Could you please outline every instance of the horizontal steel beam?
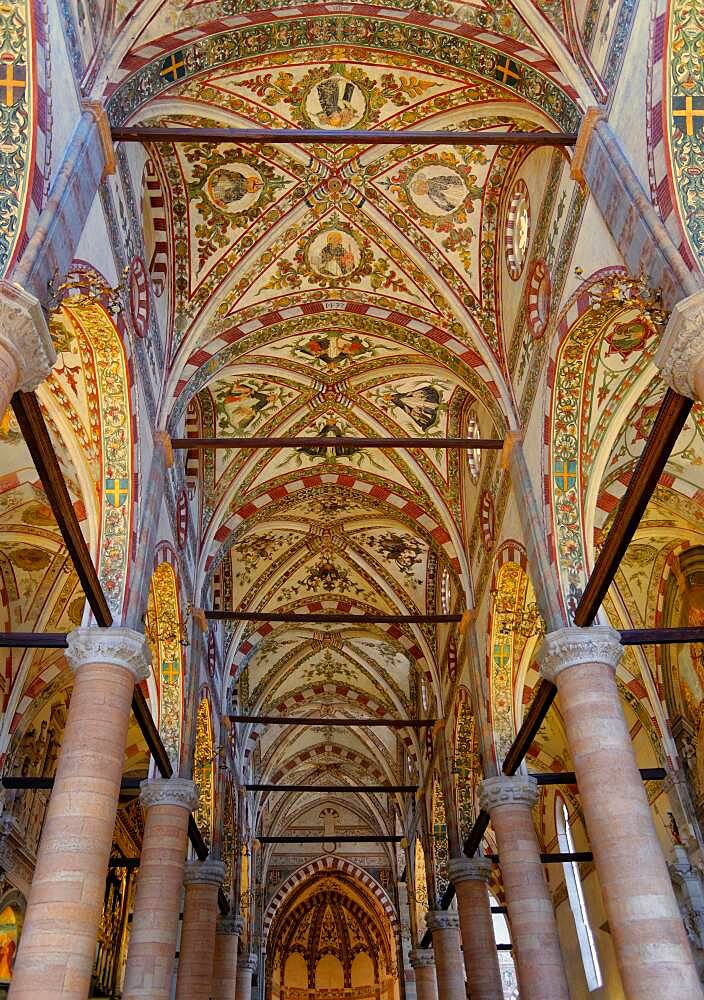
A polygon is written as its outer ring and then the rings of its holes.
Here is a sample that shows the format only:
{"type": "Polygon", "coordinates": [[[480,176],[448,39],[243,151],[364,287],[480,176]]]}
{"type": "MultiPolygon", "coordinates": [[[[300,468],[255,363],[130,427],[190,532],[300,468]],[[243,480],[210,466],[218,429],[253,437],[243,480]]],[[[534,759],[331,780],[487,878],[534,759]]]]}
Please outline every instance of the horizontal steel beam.
{"type": "Polygon", "coordinates": [[[0,633],[0,648],[38,648],[59,649],[68,647],[67,637],[65,633],[35,633],[13,632],[0,633]]]}
{"type": "Polygon", "coordinates": [[[386,835],[372,836],[322,835],[320,836],[261,836],[256,838],[261,844],[274,844],[331,843],[335,844],[346,843],[400,843],[403,837],[395,835],[386,835]]]}
{"type": "Polygon", "coordinates": [[[695,627],[652,628],[620,630],[621,644],[625,646],[638,645],[659,645],[697,643],[704,643],[704,627],[695,627]]]}
{"type": "Polygon", "coordinates": [[[395,448],[482,450],[501,450],[504,443],[502,439],[464,438],[432,438],[426,437],[384,438],[312,436],[314,437],[265,437],[171,438],[171,444],[175,450],[234,449],[303,448],[352,448],[357,449],[370,448],[374,449],[395,448]]]}
{"type": "Polygon", "coordinates": [[[328,613],[288,613],[212,610],[204,612],[206,619],[217,621],[242,621],[291,623],[380,624],[437,624],[462,621],[462,614],[392,614],[376,613],[372,614],[328,613]]]}
{"type": "Polygon", "coordinates": [[[356,785],[352,786],[311,784],[305,785],[260,783],[251,783],[244,786],[247,791],[286,792],[290,792],[361,793],[416,793],[418,785],[356,785]]]}
{"type": "Polygon", "coordinates": [[[308,718],[277,716],[265,716],[233,714],[229,716],[230,721],[235,722],[269,725],[333,726],[342,727],[378,727],[401,728],[421,728],[434,725],[437,720],[433,718],[425,719],[404,719],[382,718],[350,719],[319,717],[321,718],[308,718]]]}
{"type": "MultiPolygon", "coordinates": [[[[531,773],[530,777],[535,778],[538,785],[549,785],[576,784],[577,780],[575,772],[559,772],[549,773],[531,773]]],[[[640,773],[642,780],[663,780],[667,775],[665,768],[641,768],[640,773]]]]}
{"type": "MultiPolygon", "coordinates": [[[[54,777],[19,776],[11,775],[5,775],[0,778],[0,782],[5,788],[10,789],[26,790],[33,789],[52,789],[54,784],[54,777]]],[[[123,777],[121,783],[121,790],[139,790],[143,779],[139,778],[135,778],[123,777]]]]}
{"type": "Polygon", "coordinates": [[[533,146],[573,146],[576,142],[578,133],[566,133],[541,130],[532,132],[481,131],[361,130],[271,129],[257,127],[201,127],[132,125],[128,126],[113,126],[110,131],[114,142],[144,142],[239,143],[297,143],[302,144],[317,143],[381,145],[416,145],[533,146]]]}

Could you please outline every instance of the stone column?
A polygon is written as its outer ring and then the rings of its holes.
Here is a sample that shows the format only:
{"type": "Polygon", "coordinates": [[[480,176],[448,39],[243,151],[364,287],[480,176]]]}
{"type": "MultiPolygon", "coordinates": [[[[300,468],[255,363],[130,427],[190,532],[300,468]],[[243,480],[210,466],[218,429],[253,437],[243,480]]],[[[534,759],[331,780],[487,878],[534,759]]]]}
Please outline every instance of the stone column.
{"type": "Polygon", "coordinates": [[[66,657],[75,675],[62,746],[41,838],[10,990],[11,1000],[84,1000],[88,997],[120,788],[131,702],[135,682],[147,678],[149,654],[144,636],[127,628],[81,628],[69,633],[66,657]]]}
{"type": "Polygon", "coordinates": [[[432,935],[438,994],[442,1000],[466,1000],[464,965],[461,949],[458,913],[444,910],[430,910],[426,916],[426,924],[432,935]]]}
{"type": "Polygon", "coordinates": [[[243,929],[243,918],[228,916],[218,918],[216,926],[216,934],[213,973],[212,1000],[235,1000],[236,994],[239,935],[243,929]]]}
{"type": "Polygon", "coordinates": [[[176,1000],[210,1000],[213,974],[216,925],[218,913],[218,890],[224,878],[225,867],[222,862],[208,858],[204,861],[195,861],[187,863],[184,879],[185,893],[176,996],[176,1000]]]}
{"type": "Polygon", "coordinates": [[[485,858],[452,858],[448,865],[448,874],[455,887],[457,898],[465,968],[472,1000],[502,1000],[503,992],[489,895],[487,887],[492,871],[492,862],[485,858]]]}
{"type": "Polygon", "coordinates": [[[409,954],[410,963],[414,971],[416,988],[417,1000],[439,1000],[435,961],[435,955],[433,949],[415,948],[409,954]]]}
{"type": "Polygon", "coordinates": [[[188,819],[197,802],[196,786],[192,781],[173,777],[143,782],[141,795],[146,817],[123,990],[123,1000],[169,1000],[174,968],[179,915],[187,842],[188,819]]]}
{"type": "Polygon", "coordinates": [[[699,998],[703,995],[636,761],[614,674],[623,651],[618,633],[607,626],[565,628],[546,636],[540,654],[542,674],[557,685],[561,709],[589,837],[624,991],[629,1000],[699,998]]]}
{"type": "Polygon", "coordinates": [[[240,955],[237,965],[237,975],[236,996],[237,1000],[251,1000],[252,976],[257,967],[257,956],[253,953],[240,955]]]}
{"type": "Polygon", "coordinates": [[[33,392],[49,374],[56,360],[56,354],[40,303],[34,296],[8,281],[2,280],[0,284],[0,421],[4,415],[15,391],[33,392]]]}
{"type": "Polygon", "coordinates": [[[662,377],[669,387],[681,394],[699,401],[704,400],[704,291],[699,291],[679,301],[672,311],[654,358],[654,363],[660,368],[662,377]]]}
{"type": "Polygon", "coordinates": [[[507,901],[513,947],[521,1000],[569,1000],[569,994],[551,896],[544,875],[532,815],[538,793],[535,779],[522,775],[502,776],[484,779],[480,787],[479,798],[481,808],[489,813],[497,842],[504,889],[507,901]]]}

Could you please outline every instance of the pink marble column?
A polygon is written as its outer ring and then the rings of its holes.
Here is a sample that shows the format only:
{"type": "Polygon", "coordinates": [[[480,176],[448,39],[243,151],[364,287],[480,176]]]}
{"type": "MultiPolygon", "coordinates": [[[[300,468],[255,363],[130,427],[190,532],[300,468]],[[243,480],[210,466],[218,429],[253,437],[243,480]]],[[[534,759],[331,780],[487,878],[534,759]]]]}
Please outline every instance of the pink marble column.
{"type": "Polygon", "coordinates": [[[513,948],[521,1000],[569,1000],[569,993],[552,901],[544,875],[531,811],[537,800],[537,784],[535,779],[520,775],[484,779],[480,787],[479,798],[481,808],[489,813],[497,842],[503,884],[507,902],[513,948]]]}
{"type": "Polygon", "coordinates": [[[196,785],[191,781],[173,777],[168,779],[156,779],[142,783],[141,797],[146,816],[133,916],[122,996],[124,1000],[169,1000],[174,970],[180,905],[187,844],[188,817],[197,804],[196,785]]]}
{"type": "Polygon", "coordinates": [[[490,900],[487,886],[492,872],[492,862],[485,858],[454,858],[449,861],[448,872],[456,891],[466,974],[472,1000],[503,1000],[503,990],[496,946],[490,900]]]}
{"type": "Polygon", "coordinates": [[[426,915],[426,924],[432,935],[438,993],[441,1000],[466,1000],[466,993],[464,963],[461,950],[458,913],[444,910],[431,910],[426,915]]]}
{"type": "Polygon", "coordinates": [[[216,929],[215,954],[213,972],[212,1000],[235,1000],[236,994],[238,951],[239,936],[243,929],[243,919],[239,917],[226,916],[218,918],[216,929]]]}
{"type": "Polygon", "coordinates": [[[542,675],[557,684],[561,709],[589,837],[622,982],[628,1000],[674,1000],[702,998],[703,994],[635,758],[616,682],[616,668],[623,653],[619,633],[607,626],[584,628],[565,628],[547,635],[540,653],[542,675]]]}
{"type": "Polygon", "coordinates": [[[88,997],[116,815],[134,684],[148,674],[149,653],[143,636],[126,628],[81,628],[69,633],[66,656],[75,676],[53,790],[48,805],[10,990],[11,1000],[84,1000],[88,997]]]}
{"type": "Polygon", "coordinates": [[[0,420],[4,416],[14,391],[33,391],[47,377],[56,360],[56,354],[40,303],[35,297],[15,284],[2,280],[0,284],[0,420]]]}
{"type": "Polygon", "coordinates": [[[418,948],[411,950],[409,955],[410,963],[414,971],[415,979],[417,1000],[439,1000],[437,976],[436,975],[435,954],[433,949],[418,948]]]}
{"type": "Polygon", "coordinates": [[[251,1000],[252,976],[257,967],[257,956],[253,953],[248,953],[240,956],[237,967],[237,977],[236,996],[237,1000],[251,1000]]]}
{"type": "Polygon", "coordinates": [[[210,1000],[213,974],[216,926],[218,911],[218,890],[224,878],[225,867],[222,862],[208,858],[204,861],[194,861],[187,864],[184,878],[185,894],[176,995],[176,1000],[210,1000]]]}

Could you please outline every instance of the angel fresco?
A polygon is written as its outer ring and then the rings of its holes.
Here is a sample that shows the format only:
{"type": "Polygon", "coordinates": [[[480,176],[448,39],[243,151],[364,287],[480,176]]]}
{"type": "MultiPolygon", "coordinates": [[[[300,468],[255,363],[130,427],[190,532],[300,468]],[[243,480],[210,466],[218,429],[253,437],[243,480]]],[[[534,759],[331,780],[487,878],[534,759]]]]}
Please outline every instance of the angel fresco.
{"type": "Polygon", "coordinates": [[[243,379],[238,381],[216,383],[214,390],[215,402],[218,418],[218,427],[222,432],[230,428],[240,432],[261,422],[283,402],[281,386],[243,379]]]}

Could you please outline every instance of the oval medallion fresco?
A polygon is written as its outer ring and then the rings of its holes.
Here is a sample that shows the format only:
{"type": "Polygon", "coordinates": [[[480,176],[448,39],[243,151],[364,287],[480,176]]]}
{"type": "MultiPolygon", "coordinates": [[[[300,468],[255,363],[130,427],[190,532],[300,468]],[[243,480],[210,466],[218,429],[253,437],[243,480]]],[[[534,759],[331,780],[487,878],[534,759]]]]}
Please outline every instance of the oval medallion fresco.
{"type": "Polygon", "coordinates": [[[521,178],[517,183],[511,196],[507,218],[505,239],[506,249],[506,261],[510,277],[514,280],[518,280],[523,272],[527,256],[530,237],[530,207],[528,191],[525,183],[521,178]]]}

